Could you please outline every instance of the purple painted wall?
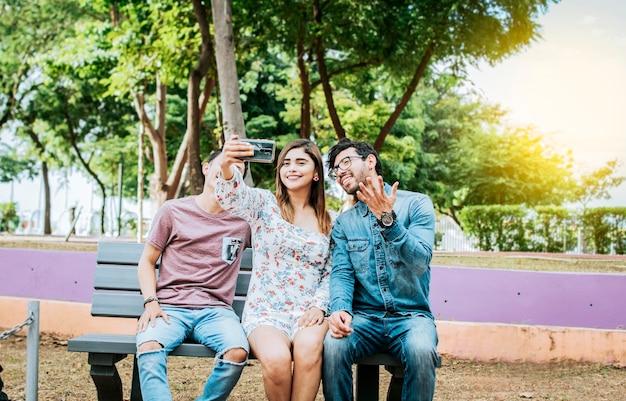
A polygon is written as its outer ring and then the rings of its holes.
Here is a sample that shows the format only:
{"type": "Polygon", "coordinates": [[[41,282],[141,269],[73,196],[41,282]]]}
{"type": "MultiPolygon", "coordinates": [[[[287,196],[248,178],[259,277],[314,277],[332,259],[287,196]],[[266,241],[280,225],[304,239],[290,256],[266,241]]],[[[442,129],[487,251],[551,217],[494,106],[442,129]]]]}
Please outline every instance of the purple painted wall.
{"type": "Polygon", "coordinates": [[[545,272],[451,267],[433,266],[431,274],[431,304],[436,317],[443,320],[479,322],[492,322],[534,325],[545,325],[613,329],[626,329],[626,274],[604,274],[545,272]]]}
{"type": "MultiPolygon", "coordinates": [[[[626,329],[626,274],[560,273],[432,266],[430,302],[435,316],[441,320],[581,327],[608,329],[626,329]]],[[[66,252],[0,248],[0,296],[32,298],[90,303],[96,258],[96,252],[66,252]]]]}
{"type": "Polygon", "coordinates": [[[96,252],[78,252],[46,251],[26,249],[16,249],[0,248],[0,296],[7,296],[90,303],[91,301],[96,260],[96,252]]]}

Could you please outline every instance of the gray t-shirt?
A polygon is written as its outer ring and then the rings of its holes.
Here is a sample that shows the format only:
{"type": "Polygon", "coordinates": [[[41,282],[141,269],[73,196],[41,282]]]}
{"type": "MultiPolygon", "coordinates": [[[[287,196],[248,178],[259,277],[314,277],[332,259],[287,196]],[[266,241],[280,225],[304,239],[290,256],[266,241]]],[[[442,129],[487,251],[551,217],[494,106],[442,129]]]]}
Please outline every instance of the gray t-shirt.
{"type": "Polygon", "coordinates": [[[196,203],[196,196],[166,201],[156,214],[146,241],[163,251],[157,282],[157,295],[162,305],[194,309],[198,309],[210,306],[231,306],[234,296],[237,276],[239,271],[241,256],[245,247],[250,247],[250,227],[246,221],[227,212],[212,214],[204,211],[196,203]]]}

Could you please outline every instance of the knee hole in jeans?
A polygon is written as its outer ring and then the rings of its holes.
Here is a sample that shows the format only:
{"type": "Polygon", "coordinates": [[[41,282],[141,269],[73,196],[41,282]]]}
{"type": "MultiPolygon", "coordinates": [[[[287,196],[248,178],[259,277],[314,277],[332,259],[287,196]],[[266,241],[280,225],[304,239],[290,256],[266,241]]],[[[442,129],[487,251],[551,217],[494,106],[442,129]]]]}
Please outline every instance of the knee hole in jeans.
{"type": "Polygon", "coordinates": [[[138,352],[145,352],[159,350],[163,348],[162,344],[154,340],[150,340],[143,343],[138,347],[138,352]]]}
{"type": "Polygon", "coordinates": [[[248,353],[245,349],[241,348],[233,348],[228,350],[223,354],[221,359],[231,362],[238,363],[242,363],[247,360],[248,355],[248,353]]]}

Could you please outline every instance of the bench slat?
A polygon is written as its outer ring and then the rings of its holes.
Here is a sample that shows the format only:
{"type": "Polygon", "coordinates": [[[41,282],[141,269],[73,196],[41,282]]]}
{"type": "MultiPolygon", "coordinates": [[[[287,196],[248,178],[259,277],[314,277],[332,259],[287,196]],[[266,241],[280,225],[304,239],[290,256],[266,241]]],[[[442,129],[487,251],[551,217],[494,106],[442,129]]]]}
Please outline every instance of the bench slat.
{"type": "MultiPolygon", "coordinates": [[[[113,317],[138,318],[144,312],[143,303],[143,298],[139,293],[135,292],[130,293],[126,292],[98,292],[93,294],[92,299],[92,304],[91,315],[101,317],[113,317]]],[[[235,296],[233,303],[233,308],[238,315],[241,316],[245,300],[245,296],[235,296]]]]}
{"type": "MultiPolygon", "coordinates": [[[[137,274],[137,266],[132,266],[115,264],[107,265],[102,264],[97,266],[94,276],[94,289],[101,290],[141,291],[140,290],[137,274]]],[[[235,293],[237,295],[246,296],[248,289],[251,275],[251,271],[240,271],[237,278],[235,293]]]]}
{"type": "Polygon", "coordinates": [[[139,291],[139,286],[136,266],[113,265],[98,265],[95,271],[94,278],[94,289],[99,290],[114,290],[135,291],[139,291]]]}
{"type": "MultiPolygon", "coordinates": [[[[102,242],[98,243],[97,262],[99,264],[107,264],[132,265],[136,266],[140,258],[145,244],[139,243],[106,242],[102,242]]],[[[245,248],[241,260],[241,270],[249,271],[252,267],[252,257],[253,253],[251,248],[245,248]]],[[[157,264],[161,261],[159,260],[157,264]]]]}
{"type": "MultiPolygon", "coordinates": [[[[68,351],[77,352],[103,353],[118,354],[136,354],[136,348],[135,335],[97,334],[90,333],[68,340],[68,351]]],[[[201,344],[193,343],[184,343],[172,351],[169,355],[200,357],[215,357],[215,352],[201,344]]]]}
{"type": "MultiPolygon", "coordinates": [[[[92,333],[73,338],[68,341],[68,351],[77,352],[107,353],[116,354],[136,354],[136,348],[135,335],[109,334],[97,334],[92,333]]],[[[211,350],[200,344],[194,343],[183,343],[173,351],[170,355],[186,356],[193,357],[214,357],[215,353],[211,350]]],[[[363,365],[379,365],[400,366],[400,362],[386,354],[379,354],[359,359],[357,363],[363,365]]]]}
{"type": "Polygon", "coordinates": [[[143,243],[123,242],[110,242],[104,241],[98,243],[97,263],[102,264],[110,264],[137,265],[143,251],[144,245],[143,243]]]}

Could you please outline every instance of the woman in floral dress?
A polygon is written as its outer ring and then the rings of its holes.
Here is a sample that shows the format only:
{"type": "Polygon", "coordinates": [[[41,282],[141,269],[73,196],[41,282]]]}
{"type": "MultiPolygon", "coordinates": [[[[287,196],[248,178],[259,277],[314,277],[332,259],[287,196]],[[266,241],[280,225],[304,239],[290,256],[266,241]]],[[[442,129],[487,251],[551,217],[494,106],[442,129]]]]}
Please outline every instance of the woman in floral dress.
{"type": "Polygon", "coordinates": [[[323,163],[320,150],[312,141],[301,139],[290,142],[277,157],[276,196],[267,190],[247,187],[238,169],[231,168],[233,163],[250,154],[251,146],[234,138],[225,143],[221,157],[221,171],[215,190],[218,201],[223,208],[247,220],[251,227],[254,256],[252,275],[242,319],[242,323],[250,344],[252,352],[262,365],[264,387],[268,399],[274,401],[314,400],[320,386],[323,342],[328,326],[325,319],[328,303],[328,290],[330,267],[330,233],[332,218],[326,207],[323,177],[323,163]]]}

